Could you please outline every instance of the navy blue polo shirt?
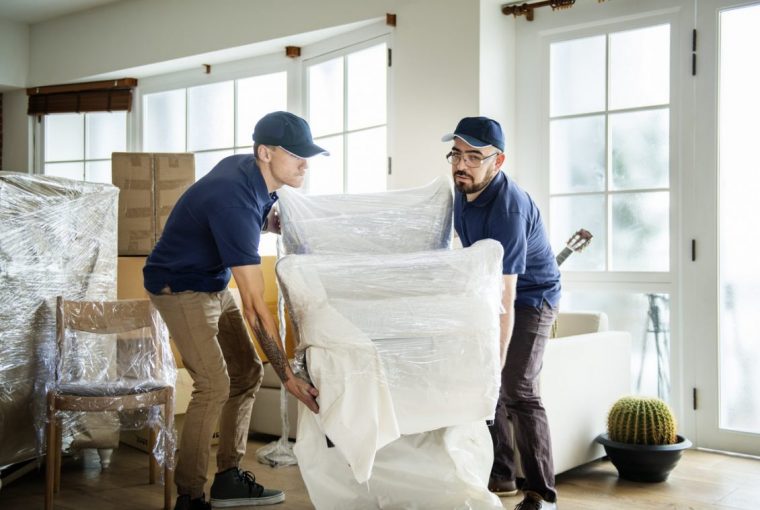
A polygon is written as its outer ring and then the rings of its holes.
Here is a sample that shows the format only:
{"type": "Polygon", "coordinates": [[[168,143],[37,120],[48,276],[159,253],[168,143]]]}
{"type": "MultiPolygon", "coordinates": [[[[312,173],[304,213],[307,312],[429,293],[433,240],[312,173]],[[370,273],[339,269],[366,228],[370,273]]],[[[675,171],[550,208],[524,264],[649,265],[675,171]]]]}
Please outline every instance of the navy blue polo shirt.
{"type": "Polygon", "coordinates": [[[188,188],[173,208],[160,238],[149,257],[143,270],[145,289],[157,295],[167,285],[175,292],[187,291],[216,292],[225,289],[230,279],[231,267],[261,264],[258,248],[263,222],[277,198],[276,193],[269,193],[253,154],[228,156],[222,160],[205,176],[188,188]]]}
{"type": "Polygon", "coordinates": [[[487,238],[499,241],[504,248],[503,274],[517,274],[515,306],[541,307],[543,300],[557,308],[560,296],[560,275],[539,210],[529,195],[500,171],[473,202],[468,202],[464,193],[456,193],[454,208],[454,225],[464,247],[468,247],[478,241],[487,238]]]}

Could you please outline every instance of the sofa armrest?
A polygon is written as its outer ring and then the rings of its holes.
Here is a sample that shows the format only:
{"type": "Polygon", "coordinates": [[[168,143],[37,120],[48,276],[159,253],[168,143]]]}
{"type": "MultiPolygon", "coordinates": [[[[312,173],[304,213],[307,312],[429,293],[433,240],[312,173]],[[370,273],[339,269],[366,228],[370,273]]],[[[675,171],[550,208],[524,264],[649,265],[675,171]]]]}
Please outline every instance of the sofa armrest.
{"type": "Polygon", "coordinates": [[[559,473],[603,456],[604,452],[593,440],[600,433],[605,431],[607,414],[612,404],[621,396],[630,393],[631,381],[631,340],[629,332],[607,331],[597,333],[550,339],[546,349],[540,383],[542,400],[547,413],[551,433],[555,472],[559,473]]]}
{"type": "Polygon", "coordinates": [[[608,318],[606,314],[602,312],[560,312],[557,319],[557,327],[556,338],[599,332],[608,330],[608,318]]]}

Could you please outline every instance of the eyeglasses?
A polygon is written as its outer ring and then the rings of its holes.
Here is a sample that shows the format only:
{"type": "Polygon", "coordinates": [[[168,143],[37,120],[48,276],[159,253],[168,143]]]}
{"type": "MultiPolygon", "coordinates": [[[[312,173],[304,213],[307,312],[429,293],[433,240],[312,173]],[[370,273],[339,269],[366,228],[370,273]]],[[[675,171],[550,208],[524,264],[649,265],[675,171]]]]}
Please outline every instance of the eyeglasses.
{"type": "Polygon", "coordinates": [[[452,151],[446,155],[446,160],[453,165],[458,165],[462,161],[464,161],[465,166],[469,168],[477,168],[481,166],[484,161],[500,153],[496,152],[488,156],[484,157],[477,154],[472,154],[468,153],[464,154],[452,151]]]}

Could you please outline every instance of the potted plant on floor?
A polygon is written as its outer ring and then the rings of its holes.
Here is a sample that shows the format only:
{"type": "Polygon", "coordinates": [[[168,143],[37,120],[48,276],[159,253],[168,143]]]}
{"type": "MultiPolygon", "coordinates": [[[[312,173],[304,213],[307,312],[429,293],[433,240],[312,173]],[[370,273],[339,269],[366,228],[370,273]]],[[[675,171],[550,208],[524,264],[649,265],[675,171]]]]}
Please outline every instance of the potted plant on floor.
{"type": "Polygon", "coordinates": [[[676,422],[672,411],[664,401],[654,398],[633,396],[620,398],[612,407],[608,415],[607,424],[607,433],[598,435],[596,441],[603,445],[608,456],[617,469],[620,477],[628,480],[640,482],[661,482],[666,480],[669,474],[678,462],[684,449],[691,447],[692,442],[676,433],[676,422]]]}

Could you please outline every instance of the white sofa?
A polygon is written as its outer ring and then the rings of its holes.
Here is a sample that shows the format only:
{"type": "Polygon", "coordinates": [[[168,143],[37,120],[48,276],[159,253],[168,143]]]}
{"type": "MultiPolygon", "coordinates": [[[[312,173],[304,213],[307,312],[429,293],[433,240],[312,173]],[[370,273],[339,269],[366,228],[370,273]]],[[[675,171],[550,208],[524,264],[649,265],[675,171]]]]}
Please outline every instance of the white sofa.
{"type": "Polygon", "coordinates": [[[594,442],[594,438],[606,429],[606,417],[611,404],[620,397],[630,393],[631,369],[631,341],[629,332],[607,331],[607,316],[602,313],[567,312],[559,314],[556,338],[550,339],[545,352],[540,384],[542,399],[546,409],[552,438],[552,447],[555,473],[560,473],[604,456],[603,448],[594,442]]]}
{"type": "MultiPolygon", "coordinates": [[[[603,448],[594,442],[594,437],[605,430],[607,411],[613,402],[621,396],[630,393],[631,342],[629,332],[609,331],[606,314],[591,312],[561,312],[557,324],[557,337],[550,340],[545,354],[541,380],[541,391],[551,430],[555,472],[560,473],[603,456],[603,448]]],[[[253,409],[250,431],[279,436],[282,429],[279,406],[279,380],[267,363],[264,378],[253,409]]],[[[297,425],[296,400],[289,395],[290,438],[295,438],[297,425]]]]}
{"type": "MultiPolygon", "coordinates": [[[[268,362],[264,365],[264,375],[261,387],[257,393],[252,413],[249,431],[253,433],[258,433],[276,436],[282,436],[282,426],[280,404],[280,390],[281,386],[279,378],[268,362]]],[[[295,438],[297,427],[297,399],[288,393],[289,438],[295,438]]]]}

